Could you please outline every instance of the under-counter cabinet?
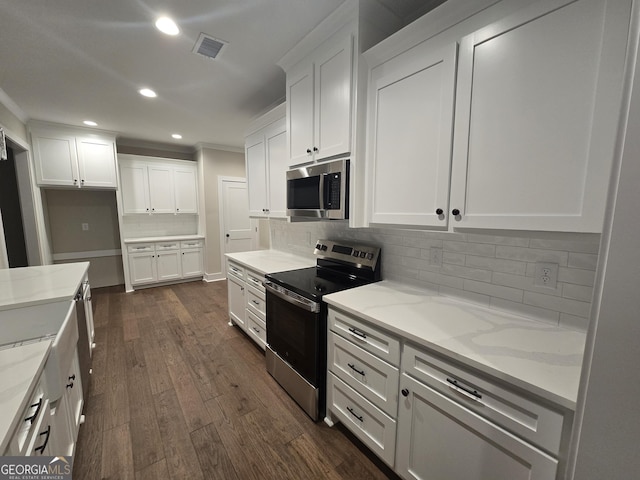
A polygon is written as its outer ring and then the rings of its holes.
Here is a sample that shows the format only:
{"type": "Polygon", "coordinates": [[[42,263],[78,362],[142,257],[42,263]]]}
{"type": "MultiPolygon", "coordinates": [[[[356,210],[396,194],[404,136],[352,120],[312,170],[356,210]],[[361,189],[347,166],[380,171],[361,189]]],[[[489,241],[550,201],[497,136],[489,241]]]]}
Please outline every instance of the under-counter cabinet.
{"type": "Polygon", "coordinates": [[[37,125],[30,128],[33,150],[37,185],[48,187],[66,187],[104,189],[117,189],[116,170],[115,137],[106,133],[99,133],[68,129],[62,127],[44,126],[37,125]]]}
{"type": "Polygon", "coordinates": [[[182,241],[180,245],[181,259],[181,269],[183,278],[196,277],[202,276],[204,272],[203,245],[202,240],[190,240],[188,241],[182,241]]]}
{"type": "Polygon", "coordinates": [[[197,170],[193,162],[162,159],[120,154],[119,159],[122,208],[124,214],[198,214],[198,209],[197,189],[198,191],[197,170]]]}
{"type": "Polygon", "coordinates": [[[227,273],[228,302],[230,322],[234,323],[246,331],[246,314],[245,269],[240,265],[228,262],[227,273]]]}
{"type": "MultiPolygon", "coordinates": [[[[509,0],[452,21],[461,6],[445,4],[422,18],[423,32],[440,32],[407,49],[402,31],[378,45],[365,55],[371,66],[367,134],[367,144],[372,154],[368,168],[373,187],[367,196],[369,223],[390,223],[428,227],[597,232],[601,230],[616,133],[630,14],[630,1],[602,2],[595,0],[544,0],[535,3],[509,0]],[[456,103],[452,130],[450,126],[453,97],[456,103]],[[393,44],[404,45],[402,52],[393,51],[393,44]],[[459,46],[456,71],[455,44],[459,46]],[[404,168],[395,168],[400,159],[404,168]]],[[[416,28],[406,32],[415,37],[416,28]]]]}
{"type": "MultiPolygon", "coordinates": [[[[249,214],[253,217],[263,217],[282,218],[286,217],[286,173],[288,166],[288,155],[286,145],[287,136],[284,116],[278,119],[247,136],[245,140],[245,154],[249,201],[249,214]]],[[[278,111],[284,112],[283,108],[277,107],[278,111]]]]}
{"type": "Polygon", "coordinates": [[[230,322],[242,328],[249,336],[255,342],[264,350],[266,347],[266,299],[265,290],[263,285],[264,277],[261,273],[254,271],[232,261],[228,261],[227,267],[228,301],[230,322]]]}

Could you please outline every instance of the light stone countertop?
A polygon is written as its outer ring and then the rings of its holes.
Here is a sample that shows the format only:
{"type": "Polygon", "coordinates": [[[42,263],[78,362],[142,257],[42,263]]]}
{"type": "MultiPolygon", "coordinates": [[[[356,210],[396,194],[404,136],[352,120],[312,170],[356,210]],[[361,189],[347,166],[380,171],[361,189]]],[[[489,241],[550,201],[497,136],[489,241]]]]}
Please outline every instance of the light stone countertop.
{"type": "Polygon", "coordinates": [[[176,241],[201,240],[200,239],[205,239],[205,235],[174,235],[172,236],[160,236],[148,237],[130,238],[126,238],[122,241],[126,244],[135,243],[167,242],[176,241]]]}
{"type": "Polygon", "coordinates": [[[227,258],[243,265],[248,268],[264,275],[270,273],[312,267],[316,266],[316,260],[299,256],[286,252],[275,250],[258,250],[254,251],[231,253],[226,254],[227,258]]]}
{"type": "Polygon", "coordinates": [[[322,298],[330,305],[363,319],[418,344],[569,409],[575,410],[585,341],[586,337],[584,333],[566,329],[446,297],[435,295],[397,282],[383,281],[372,284],[327,295],[322,298]]]}
{"type": "Polygon", "coordinates": [[[8,269],[0,269],[0,310],[6,310],[67,300],[71,300],[74,296],[88,270],[89,262],[71,263],[8,269]]]}
{"type": "Polygon", "coordinates": [[[31,344],[0,350],[0,455],[4,453],[19,422],[23,420],[21,415],[30,400],[45,365],[51,346],[51,339],[31,344]]]}

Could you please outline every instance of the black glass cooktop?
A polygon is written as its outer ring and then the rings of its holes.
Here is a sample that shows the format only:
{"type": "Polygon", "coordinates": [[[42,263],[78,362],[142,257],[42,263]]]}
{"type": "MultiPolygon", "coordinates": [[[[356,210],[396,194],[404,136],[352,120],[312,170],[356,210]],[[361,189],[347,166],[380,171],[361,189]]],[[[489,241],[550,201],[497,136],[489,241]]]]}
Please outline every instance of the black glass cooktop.
{"type": "Polygon", "coordinates": [[[323,295],[328,294],[371,283],[372,280],[361,278],[334,272],[328,269],[318,266],[308,268],[274,273],[266,275],[266,279],[293,291],[298,294],[315,301],[319,301],[323,295]]]}

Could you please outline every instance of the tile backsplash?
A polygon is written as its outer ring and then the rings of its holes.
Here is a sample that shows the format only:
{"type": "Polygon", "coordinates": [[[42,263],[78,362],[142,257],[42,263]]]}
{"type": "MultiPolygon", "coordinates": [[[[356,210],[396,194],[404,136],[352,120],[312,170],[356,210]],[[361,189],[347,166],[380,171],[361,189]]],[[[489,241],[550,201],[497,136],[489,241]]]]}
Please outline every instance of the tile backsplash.
{"type": "Polygon", "coordinates": [[[571,328],[585,331],[588,326],[600,238],[600,234],[589,234],[534,232],[465,233],[431,232],[390,228],[348,228],[347,222],[291,222],[270,220],[271,248],[311,257],[316,240],[321,238],[345,240],[380,246],[382,250],[382,277],[386,279],[412,284],[442,295],[456,297],[488,307],[571,328]],[[536,262],[558,264],[556,288],[535,285],[536,262]]]}
{"type": "Polygon", "coordinates": [[[124,215],[122,218],[122,230],[121,234],[123,238],[134,238],[164,236],[179,235],[189,235],[198,233],[198,215],[182,215],[162,214],[160,215],[124,215]]]}

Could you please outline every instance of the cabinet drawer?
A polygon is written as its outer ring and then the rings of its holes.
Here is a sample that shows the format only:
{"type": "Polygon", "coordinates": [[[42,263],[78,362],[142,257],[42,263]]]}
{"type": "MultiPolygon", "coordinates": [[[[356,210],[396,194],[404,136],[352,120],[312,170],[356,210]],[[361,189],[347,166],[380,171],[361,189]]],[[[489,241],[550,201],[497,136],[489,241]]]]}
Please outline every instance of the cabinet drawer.
{"type": "Polygon", "coordinates": [[[400,344],[398,339],[364,321],[358,319],[352,316],[330,308],[328,314],[330,330],[350,340],[363,349],[377,356],[395,366],[399,366],[400,356],[400,344]]]}
{"type": "Polygon", "coordinates": [[[153,243],[149,243],[145,244],[136,244],[128,245],[126,250],[130,253],[135,253],[154,252],[155,248],[153,243]]]}
{"type": "Polygon", "coordinates": [[[18,456],[26,455],[28,445],[33,437],[42,419],[48,411],[48,399],[46,398],[44,386],[42,381],[40,381],[20,417],[20,422],[11,439],[9,446],[11,454],[18,456]]]}
{"type": "Polygon", "coordinates": [[[327,402],[328,407],[334,415],[366,445],[389,466],[393,467],[394,463],[396,432],[396,422],[381,411],[334,375],[329,372],[327,380],[328,395],[327,402]]]}
{"type": "Polygon", "coordinates": [[[155,244],[156,251],[174,250],[178,250],[180,246],[180,242],[163,242],[159,243],[155,244]]]}
{"type": "Polygon", "coordinates": [[[190,240],[188,241],[181,241],[179,246],[183,249],[196,248],[202,248],[203,244],[202,240],[190,240]]]}
{"type": "Polygon", "coordinates": [[[328,346],[328,364],[330,371],[394,419],[397,413],[399,370],[394,367],[330,331],[328,346]]]}
{"type": "Polygon", "coordinates": [[[227,271],[228,274],[233,276],[244,281],[245,277],[245,269],[241,266],[237,264],[229,262],[228,264],[227,271]]]}
{"type": "Polygon", "coordinates": [[[246,297],[247,301],[247,309],[262,319],[266,319],[266,304],[265,300],[258,295],[251,289],[247,289],[247,293],[246,297]]]}
{"type": "Polygon", "coordinates": [[[404,348],[402,361],[403,371],[434,389],[455,400],[469,409],[555,455],[559,452],[564,418],[562,414],[492,382],[485,380],[462,368],[448,364],[438,357],[408,344],[404,348]]]}
{"type": "Polygon", "coordinates": [[[251,271],[246,271],[246,277],[247,285],[252,287],[259,291],[264,293],[265,289],[263,284],[264,276],[251,271]]]}
{"type": "Polygon", "coordinates": [[[266,346],[266,323],[250,311],[247,311],[248,331],[250,335],[255,336],[258,340],[258,344],[264,349],[266,346]]]}

